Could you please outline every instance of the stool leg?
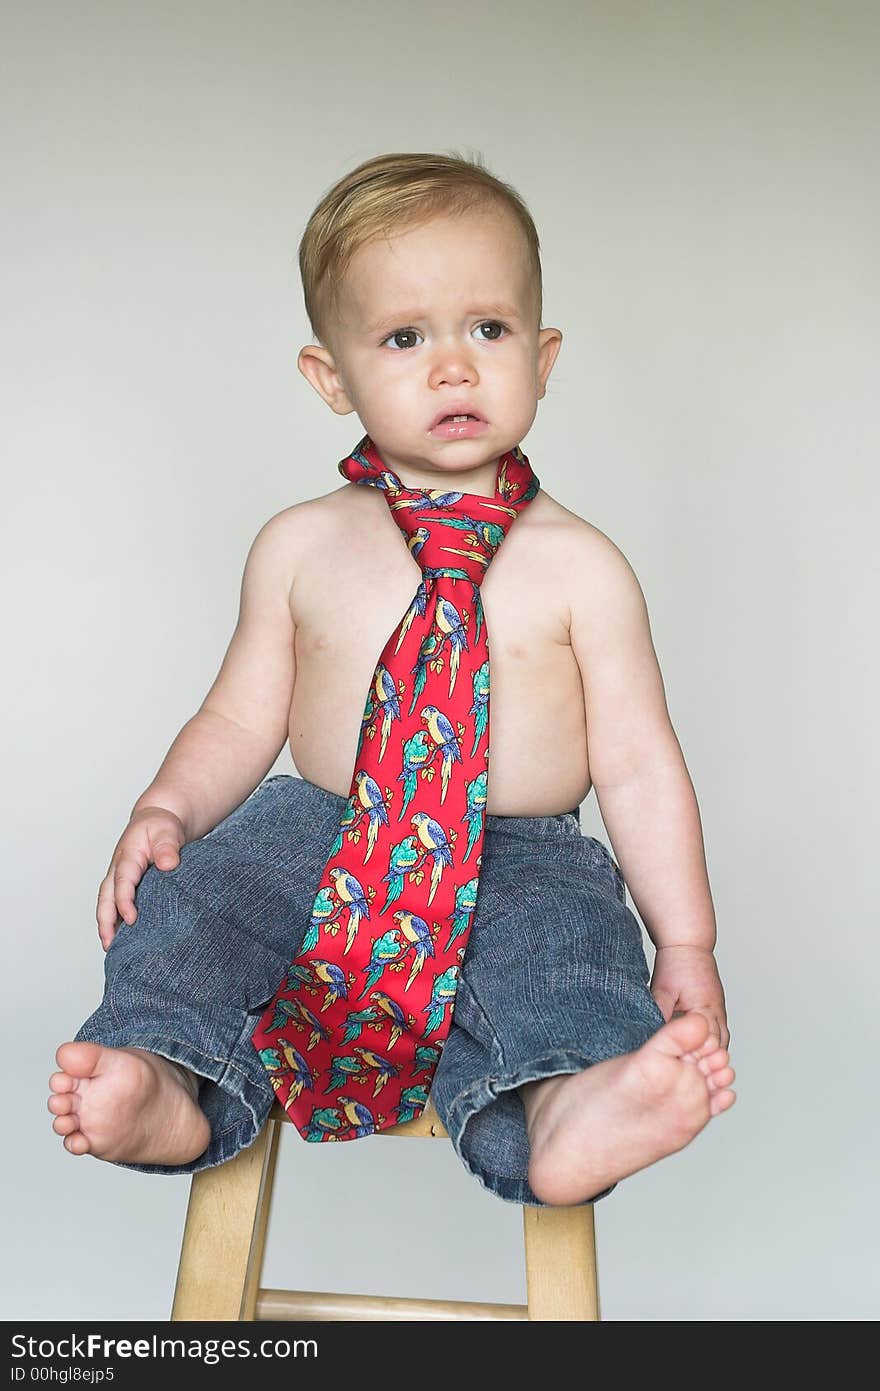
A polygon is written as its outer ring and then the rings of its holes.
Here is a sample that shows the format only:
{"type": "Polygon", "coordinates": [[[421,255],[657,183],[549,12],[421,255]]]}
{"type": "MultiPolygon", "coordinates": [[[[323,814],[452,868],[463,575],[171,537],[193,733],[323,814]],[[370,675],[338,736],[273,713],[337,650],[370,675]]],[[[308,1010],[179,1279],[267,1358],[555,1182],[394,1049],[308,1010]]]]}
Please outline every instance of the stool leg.
{"type": "Polygon", "coordinates": [[[523,1207],[528,1305],[529,1320],[600,1321],[593,1205],[587,1204],[566,1207],[523,1207]]]}
{"type": "Polygon", "coordinates": [[[277,1120],[269,1119],[255,1142],[226,1163],[195,1173],[192,1180],[171,1317],[171,1321],[219,1320],[228,1321],[253,1321],[257,1299],[280,1133],[277,1120]]]}

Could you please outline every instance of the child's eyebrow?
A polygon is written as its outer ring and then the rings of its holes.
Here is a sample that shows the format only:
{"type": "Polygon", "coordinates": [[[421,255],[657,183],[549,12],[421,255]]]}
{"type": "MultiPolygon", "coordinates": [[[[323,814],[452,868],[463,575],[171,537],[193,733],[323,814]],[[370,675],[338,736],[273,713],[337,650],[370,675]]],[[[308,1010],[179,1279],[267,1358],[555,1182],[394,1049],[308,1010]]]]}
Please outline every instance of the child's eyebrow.
{"type": "MultiPolygon", "coordinates": [[[[368,326],[367,332],[372,333],[379,331],[383,327],[428,317],[427,312],[420,309],[416,310],[383,315],[379,320],[368,326]]],[[[480,313],[497,314],[507,318],[521,318],[520,312],[513,306],[500,303],[487,303],[472,308],[465,311],[467,317],[480,313]]]]}

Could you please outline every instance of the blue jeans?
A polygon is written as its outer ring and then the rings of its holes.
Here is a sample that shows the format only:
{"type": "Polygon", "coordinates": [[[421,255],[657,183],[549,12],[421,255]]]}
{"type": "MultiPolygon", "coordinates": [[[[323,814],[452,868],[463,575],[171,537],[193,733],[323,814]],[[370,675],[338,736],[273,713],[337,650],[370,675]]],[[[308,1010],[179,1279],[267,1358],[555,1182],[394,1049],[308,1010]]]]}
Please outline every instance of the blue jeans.
{"type": "MultiPolygon", "coordinates": [[[[638,922],[627,906],[624,880],[605,845],[581,833],[576,811],[548,817],[486,816],[478,897],[457,990],[453,1022],[431,1085],[431,1098],[463,1165],[483,1186],[507,1202],[542,1206],[527,1181],[529,1146],[519,1085],[590,1065],[637,1048],[660,1028],[664,1019],[648,988],[649,975],[638,922]]],[[[151,1173],[186,1174],[223,1163],[257,1139],[276,1097],[250,1037],[299,948],[347,800],[298,776],[273,775],[211,832],[181,848],[179,866],[168,872],[149,866],[136,889],[137,921],[121,924],[104,960],[104,1000],[74,1036],[79,1040],[139,1047],[181,1063],[201,1077],[199,1104],[211,1124],[211,1141],[198,1159],[176,1166],[123,1163],[119,1166],[151,1173]]],[[[612,1185],[586,1201],[593,1202],[614,1190],[612,1185]]]]}

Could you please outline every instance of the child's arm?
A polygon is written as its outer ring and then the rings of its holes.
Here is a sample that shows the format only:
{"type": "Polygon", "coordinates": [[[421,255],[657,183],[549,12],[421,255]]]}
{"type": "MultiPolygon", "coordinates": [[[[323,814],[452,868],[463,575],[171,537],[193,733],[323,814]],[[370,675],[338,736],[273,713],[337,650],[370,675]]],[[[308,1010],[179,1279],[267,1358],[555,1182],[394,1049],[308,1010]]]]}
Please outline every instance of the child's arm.
{"type": "Polygon", "coordinates": [[[289,601],[302,518],[298,508],[289,508],[270,519],[259,531],[249,551],[242,576],[239,619],[218,674],[198,711],[179,731],[155,777],[133,806],[132,815],[147,807],[162,807],[178,815],[189,841],[203,836],[243,802],[268,772],[288,738],[289,716],[295,676],[294,628],[289,601]]]}
{"type": "Polygon", "coordinates": [[[606,535],[589,526],[575,552],[577,582],[571,607],[570,639],[582,676],[591,774],[603,820],[628,889],[657,952],[652,990],[667,1019],[676,1010],[702,1008],[715,1024],[723,1047],[729,1041],[723,992],[714,961],[716,924],[707,871],[700,818],[694,789],[667,708],[664,685],[653,644],[644,594],[628,561],[606,535]]]}
{"type": "Polygon", "coordinates": [[[204,835],[246,799],[269,770],[288,737],[288,722],[295,675],[294,628],[289,602],[303,522],[302,503],[274,516],[262,527],[251,546],[243,573],[239,619],[218,675],[201,706],[176,737],[152,783],[137,800],[99,888],[96,915],[102,946],[108,951],[121,921],[136,922],[135,889],[151,863],[164,871],[177,867],[180,846],[204,835]]]}

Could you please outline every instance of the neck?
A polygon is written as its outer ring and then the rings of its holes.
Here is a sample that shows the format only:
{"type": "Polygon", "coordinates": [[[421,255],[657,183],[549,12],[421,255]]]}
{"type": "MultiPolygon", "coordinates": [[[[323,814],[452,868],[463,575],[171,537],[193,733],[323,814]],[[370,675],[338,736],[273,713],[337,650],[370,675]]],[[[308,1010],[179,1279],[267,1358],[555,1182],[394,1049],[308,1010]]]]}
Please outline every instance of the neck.
{"type": "Polygon", "coordinates": [[[394,472],[407,489],[422,489],[426,491],[455,491],[491,499],[495,497],[499,464],[501,460],[497,457],[480,466],[467,469],[428,469],[413,467],[405,463],[398,464],[386,458],[387,467],[394,472]]]}

